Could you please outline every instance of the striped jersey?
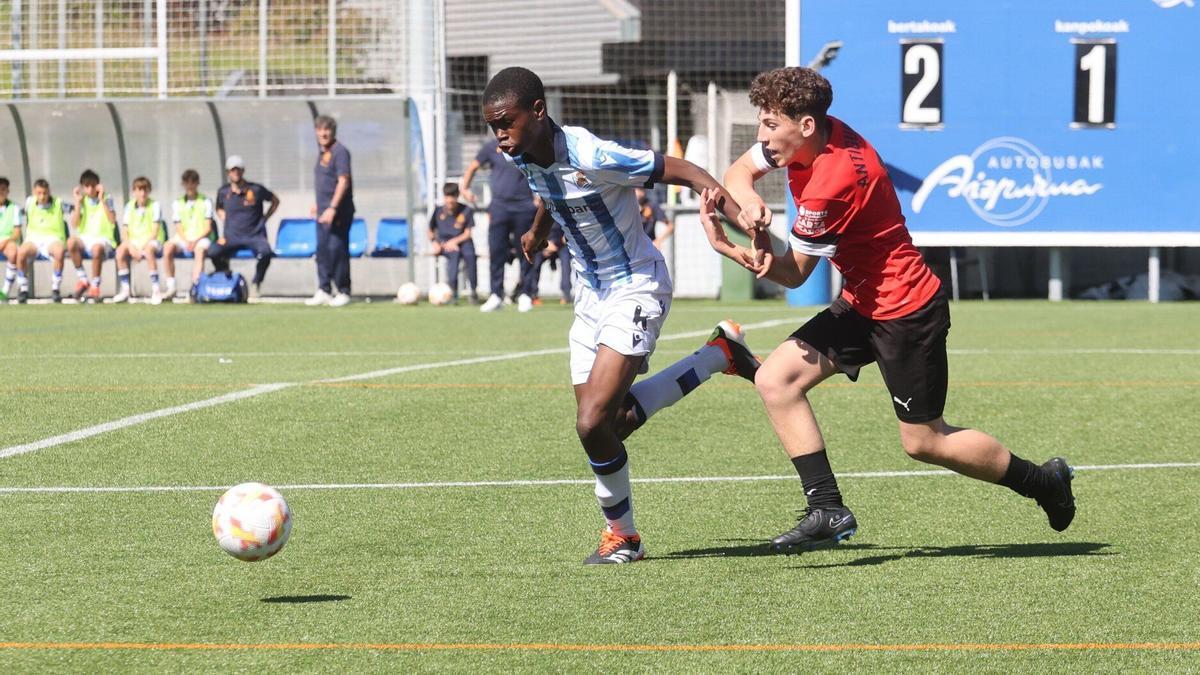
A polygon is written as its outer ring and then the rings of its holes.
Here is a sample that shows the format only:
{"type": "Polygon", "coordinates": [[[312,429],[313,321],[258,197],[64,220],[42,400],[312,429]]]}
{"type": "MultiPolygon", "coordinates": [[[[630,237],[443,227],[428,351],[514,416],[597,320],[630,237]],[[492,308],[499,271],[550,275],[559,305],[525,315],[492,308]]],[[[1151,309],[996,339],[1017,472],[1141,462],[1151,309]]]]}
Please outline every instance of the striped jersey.
{"type": "Polygon", "coordinates": [[[635,187],[650,187],[662,177],[664,161],[661,155],[652,151],[629,149],[611,141],[600,139],[581,127],[553,125],[555,160],[549,167],[542,167],[521,157],[504,156],[522,171],[532,190],[538,194],[555,221],[562,226],[572,257],[572,266],[589,288],[600,289],[625,283],[636,274],[653,274],[653,264],[664,260],[643,229],[641,211],[635,195],[635,187]]]}

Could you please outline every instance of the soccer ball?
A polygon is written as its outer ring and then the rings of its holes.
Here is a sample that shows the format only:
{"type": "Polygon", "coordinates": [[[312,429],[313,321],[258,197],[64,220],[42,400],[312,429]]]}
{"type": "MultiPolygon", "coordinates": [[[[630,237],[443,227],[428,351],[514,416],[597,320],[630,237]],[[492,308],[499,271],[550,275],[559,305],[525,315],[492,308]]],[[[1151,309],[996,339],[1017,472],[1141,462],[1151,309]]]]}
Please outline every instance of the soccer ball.
{"type": "Polygon", "coordinates": [[[213,533],[222,549],[239,560],[250,562],[266,559],[277,553],[287,542],[292,526],[292,519],[289,507],[280,493],[274,489],[261,483],[250,482],[234,486],[223,494],[213,511],[212,522],[213,533]]]}
{"type": "Polygon", "coordinates": [[[409,282],[400,286],[397,294],[396,301],[401,304],[408,305],[413,305],[417,304],[420,298],[420,289],[415,283],[409,282]]]}
{"type": "Polygon", "coordinates": [[[449,285],[439,281],[431,286],[428,293],[428,297],[431,304],[436,305],[445,305],[452,301],[453,297],[453,291],[449,285]]]}

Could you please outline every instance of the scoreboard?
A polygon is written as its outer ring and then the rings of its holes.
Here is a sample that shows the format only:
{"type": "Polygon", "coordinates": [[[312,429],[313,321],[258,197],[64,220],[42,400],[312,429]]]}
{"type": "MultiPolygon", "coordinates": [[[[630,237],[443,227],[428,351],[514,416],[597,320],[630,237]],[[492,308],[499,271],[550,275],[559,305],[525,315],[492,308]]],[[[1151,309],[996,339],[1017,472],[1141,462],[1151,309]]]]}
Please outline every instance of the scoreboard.
{"type": "Polygon", "coordinates": [[[914,237],[920,246],[1200,246],[1200,9],[1194,0],[972,0],[926,0],[902,3],[889,0],[802,0],[800,15],[801,60],[819,59],[835,93],[831,113],[869,139],[888,166],[914,237]]]}

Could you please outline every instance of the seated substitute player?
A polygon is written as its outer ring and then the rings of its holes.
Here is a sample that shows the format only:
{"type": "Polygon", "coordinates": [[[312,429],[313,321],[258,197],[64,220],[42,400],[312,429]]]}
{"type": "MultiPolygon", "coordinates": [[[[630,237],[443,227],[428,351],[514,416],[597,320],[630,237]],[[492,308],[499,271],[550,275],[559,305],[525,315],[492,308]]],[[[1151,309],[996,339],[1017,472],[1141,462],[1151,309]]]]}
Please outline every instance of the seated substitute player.
{"type": "Polygon", "coordinates": [[[131,185],[133,197],[125,206],[123,217],[122,242],[117,248],[116,257],[119,285],[119,291],[113,298],[114,303],[128,302],[131,294],[131,262],[146,260],[152,287],[149,303],[155,306],[163,302],[156,259],[165,238],[165,227],[159,203],[149,198],[152,187],[149,179],[143,176],[135,179],[131,185]]]}
{"type": "Polygon", "coordinates": [[[191,279],[192,287],[197,284],[203,271],[206,253],[217,236],[213,221],[214,211],[212,200],[199,192],[200,176],[194,169],[188,169],[183,172],[181,179],[184,195],[175,201],[173,207],[174,234],[164,247],[163,258],[166,275],[166,299],[174,299],[176,292],[175,257],[189,253],[194,255],[191,279]]]}
{"type": "MultiPolygon", "coordinates": [[[[38,256],[52,261],[52,302],[61,302],[61,283],[68,240],[67,220],[71,207],[59,198],[51,195],[50,187],[46,179],[38,178],[33,185],[33,194],[27,198],[25,208],[26,228],[24,241],[18,249],[16,275],[19,288],[19,302],[26,303],[29,297],[29,283],[25,272],[38,256]]],[[[76,270],[84,289],[87,288],[86,275],[80,263],[76,263],[76,270]]]]}
{"type": "Polygon", "coordinates": [[[448,265],[448,285],[452,288],[454,300],[457,301],[460,260],[465,265],[470,291],[469,295],[471,304],[476,304],[477,300],[476,291],[478,283],[477,262],[472,236],[474,217],[473,209],[459,202],[460,189],[457,183],[446,183],[443,187],[443,205],[438,207],[430,217],[429,230],[430,251],[433,256],[446,256],[448,265]]]}
{"type": "Polygon", "coordinates": [[[114,252],[117,245],[116,217],[111,197],[107,196],[99,176],[90,168],[81,173],[80,184],[74,190],[75,205],[70,214],[70,223],[76,234],[67,241],[67,248],[79,276],[74,293],[76,300],[82,300],[85,293],[89,302],[98,302],[101,296],[100,287],[103,262],[114,252]],[[91,256],[91,271],[90,282],[83,272],[82,260],[85,253],[91,256]]]}
{"type": "MultiPolygon", "coordinates": [[[[642,229],[633,187],[662,181],[695,189],[714,188],[724,195],[718,183],[702,169],[688,162],[647,151],[632,150],[598,138],[581,127],[559,126],[548,117],[543,86],[536,74],[522,67],[501,69],[485,87],[482,112],[507,160],[520,169],[542,201],[531,229],[522,238],[523,253],[530,262],[542,247],[555,220],[564,228],[582,286],[577,292],[574,323],[569,333],[571,376],[577,401],[576,429],[596,478],[595,492],[606,523],[599,546],[585,564],[626,563],[642,559],[645,551],[633,519],[628,459],[622,440],[657,411],[676,402],[716,372],[732,372],[751,380],[758,363],[743,343],[740,328],[731,322],[720,323],[711,340],[693,355],[634,385],[636,375],[647,372],[647,361],[670,307],[672,284],[662,257],[642,229]]],[[[734,219],[739,209],[726,197],[724,210],[734,219]]]]}
{"type": "MultiPolygon", "coordinates": [[[[876,149],[846,124],[826,114],[833,97],[829,82],[810,68],[790,67],[765,72],[754,78],[749,95],[759,114],[758,143],[736,161],[724,175],[727,188],[743,207],[739,217],[742,228],[767,228],[772,216],[753,184],[769,172],[786,166],[790,191],[799,212],[790,233],[790,250],[759,272],[788,287],[798,287],[808,278],[820,257],[828,257],[846,280],[841,297],[797,330],[767,358],[757,373],[756,385],[774,429],[801,478],[809,506],[796,526],[772,540],[777,550],[805,549],[841,541],[856,532],[857,520],[844,505],[807,392],[839,371],[855,381],[862,366],[877,362],[899,421],[900,443],[911,457],[984,481],[1000,484],[1039,503],[1054,530],[1066,530],[1075,515],[1071,468],[1060,456],[1038,466],[1013,454],[995,438],[975,430],[950,426],[943,417],[948,375],[946,345],[950,322],[948,303],[941,285],[912,243],[895,191],[876,149]]],[[[715,193],[702,194],[702,217],[710,234],[720,228],[715,212],[715,193]]]]}
{"type": "Polygon", "coordinates": [[[0,252],[5,258],[5,274],[3,286],[0,290],[0,302],[7,301],[13,284],[17,277],[18,268],[17,263],[18,251],[21,240],[23,221],[21,206],[9,199],[10,182],[8,178],[0,176],[0,252]]]}

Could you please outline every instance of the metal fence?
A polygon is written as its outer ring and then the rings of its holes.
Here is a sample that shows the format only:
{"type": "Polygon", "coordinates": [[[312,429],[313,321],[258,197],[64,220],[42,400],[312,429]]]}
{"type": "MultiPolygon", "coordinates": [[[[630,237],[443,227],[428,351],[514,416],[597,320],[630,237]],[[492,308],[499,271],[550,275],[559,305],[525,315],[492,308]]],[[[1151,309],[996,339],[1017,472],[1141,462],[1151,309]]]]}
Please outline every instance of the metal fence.
{"type": "Polygon", "coordinates": [[[332,95],[347,93],[408,93],[432,86],[440,34],[438,19],[443,4],[418,0],[9,0],[0,6],[0,98],[114,97],[332,95]]]}

